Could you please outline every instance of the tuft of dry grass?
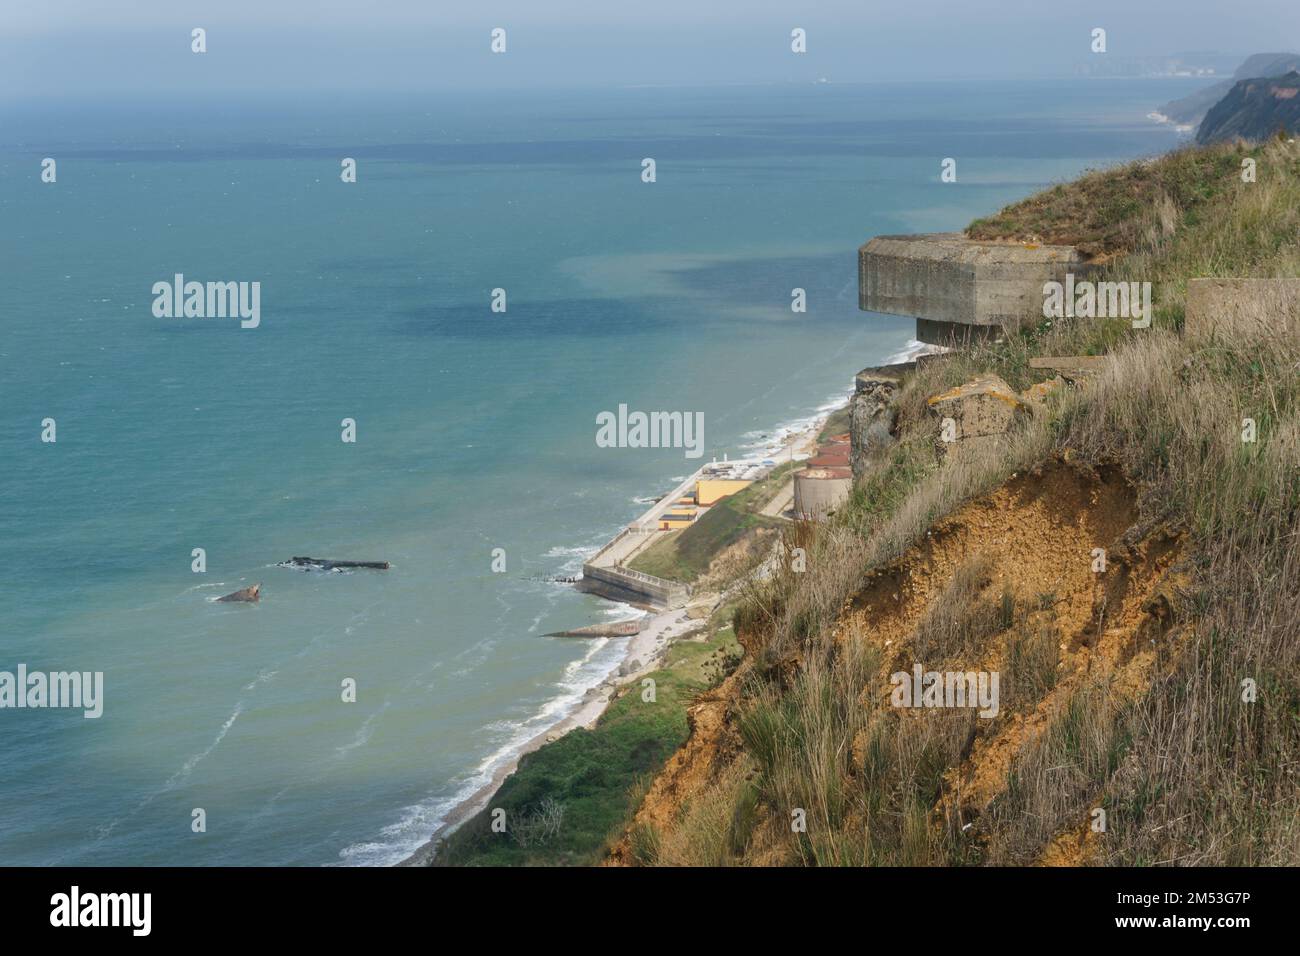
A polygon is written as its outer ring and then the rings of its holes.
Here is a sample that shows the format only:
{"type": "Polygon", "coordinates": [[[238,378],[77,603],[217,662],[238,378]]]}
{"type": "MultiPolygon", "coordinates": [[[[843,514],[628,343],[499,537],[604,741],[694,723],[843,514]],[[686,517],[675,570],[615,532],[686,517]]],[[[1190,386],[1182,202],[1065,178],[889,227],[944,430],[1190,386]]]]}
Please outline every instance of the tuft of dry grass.
{"type": "Polygon", "coordinates": [[[770,821],[779,859],[811,865],[931,865],[954,862],[963,851],[960,834],[933,829],[928,818],[941,790],[943,776],[970,743],[975,718],[972,712],[935,712],[907,717],[894,710],[862,706],[859,696],[865,684],[879,682],[879,655],[862,642],[845,642],[829,658],[811,656],[795,684],[783,690],[760,680],[751,685],[740,721],[741,736],[758,769],[753,792],[770,821]]]}
{"type": "Polygon", "coordinates": [[[1008,640],[1006,660],[1003,670],[1001,693],[1004,707],[1030,709],[1055,686],[1060,658],[1060,631],[1048,623],[1031,619],[1023,619],[1017,622],[1008,640]]]}
{"type": "Polygon", "coordinates": [[[752,769],[748,761],[740,760],[731,764],[702,792],[687,803],[676,826],[657,845],[653,862],[662,866],[700,866],[713,867],[738,865],[744,860],[754,830],[759,820],[758,793],[751,781],[752,769]]]}
{"type": "Polygon", "coordinates": [[[1029,865],[1039,859],[1050,840],[1069,826],[1090,820],[1099,783],[1109,777],[1119,764],[1127,742],[1119,696],[1102,681],[1092,681],[1076,687],[1052,716],[1045,733],[1030,738],[1015,760],[1008,775],[1006,791],[993,800],[980,826],[988,851],[987,861],[996,865],[1029,865]]]}
{"type": "Polygon", "coordinates": [[[989,574],[993,561],[986,555],[975,555],[957,568],[943,590],[932,603],[914,635],[914,649],[917,660],[933,664],[953,660],[958,662],[972,654],[990,636],[1002,630],[1010,624],[1004,601],[990,601],[983,593],[990,583],[989,574]]]}

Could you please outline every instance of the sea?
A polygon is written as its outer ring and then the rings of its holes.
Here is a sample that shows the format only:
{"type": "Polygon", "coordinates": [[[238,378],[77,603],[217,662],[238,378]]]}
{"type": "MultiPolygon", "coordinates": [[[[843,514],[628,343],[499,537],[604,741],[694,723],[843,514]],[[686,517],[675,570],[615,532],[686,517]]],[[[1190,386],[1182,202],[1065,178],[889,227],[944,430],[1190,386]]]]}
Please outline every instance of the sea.
{"type": "Polygon", "coordinates": [[[377,94],[19,102],[0,105],[0,671],[102,673],[102,716],[71,708],[0,708],[0,863],[12,865],[391,865],[406,857],[528,741],[564,718],[621,660],[626,639],[557,640],[546,633],[635,614],[561,582],[654,497],[713,457],[768,454],[785,433],[843,403],[857,371],[914,349],[912,321],[858,310],[856,248],[876,234],[948,231],[1081,171],[1166,151],[1184,139],[1147,113],[1195,85],[1179,79],[1075,80],[377,94]],[[680,448],[601,448],[595,420],[619,408],[704,414],[701,459],[680,448]],[[155,284],[183,281],[260,283],[260,319],[157,315],[155,284]],[[389,571],[302,571],[278,565],[297,555],[392,562],[389,571]],[[260,603],[216,603],[214,598],[260,582],[260,603]],[[956,181],[942,181],[944,160],[955,159],[956,181]]]}

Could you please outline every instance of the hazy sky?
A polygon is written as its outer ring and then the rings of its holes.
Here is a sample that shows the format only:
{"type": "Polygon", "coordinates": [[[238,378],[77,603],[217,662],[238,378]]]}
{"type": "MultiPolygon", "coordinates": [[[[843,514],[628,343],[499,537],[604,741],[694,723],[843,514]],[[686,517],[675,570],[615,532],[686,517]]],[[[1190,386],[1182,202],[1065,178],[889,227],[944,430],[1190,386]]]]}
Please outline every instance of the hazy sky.
{"type": "Polygon", "coordinates": [[[1300,0],[1094,0],[1084,5],[1055,0],[828,0],[806,3],[765,0],[510,0],[503,2],[428,0],[120,0],[0,0],[0,96],[9,99],[147,92],[458,89],[464,88],[810,81],[822,76],[841,82],[898,78],[1061,75],[1088,58],[1091,28],[1106,28],[1110,57],[1207,51],[1238,55],[1300,49],[1300,0]],[[507,54],[491,55],[488,35],[494,26],[507,29],[507,54]],[[208,53],[190,53],[190,30],[198,25],[208,30],[208,53]],[[808,53],[790,53],[790,30],[796,26],[808,31],[808,53]]]}

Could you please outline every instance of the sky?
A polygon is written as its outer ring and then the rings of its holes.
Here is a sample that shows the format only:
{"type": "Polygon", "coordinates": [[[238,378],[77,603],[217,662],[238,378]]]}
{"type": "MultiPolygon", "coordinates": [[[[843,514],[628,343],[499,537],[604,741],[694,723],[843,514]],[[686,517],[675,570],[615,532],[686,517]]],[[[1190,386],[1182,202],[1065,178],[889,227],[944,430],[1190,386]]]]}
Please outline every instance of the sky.
{"type": "Polygon", "coordinates": [[[1083,5],[1054,0],[827,0],[805,3],[764,0],[319,0],[0,0],[0,99],[35,100],[52,97],[114,97],[126,94],[464,89],[801,82],[825,77],[833,82],[1051,76],[1067,75],[1090,57],[1091,30],[1107,30],[1107,56],[1118,57],[1209,51],[1237,56],[1300,49],[1300,1],[1288,0],[1095,0],[1083,5]],[[807,32],[807,54],[792,54],[789,32],[798,26],[807,32]],[[190,51],[191,29],[206,29],[208,52],[198,56],[190,51]],[[506,30],[506,54],[490,53],[490,32],[497,26],[506,30]]]}

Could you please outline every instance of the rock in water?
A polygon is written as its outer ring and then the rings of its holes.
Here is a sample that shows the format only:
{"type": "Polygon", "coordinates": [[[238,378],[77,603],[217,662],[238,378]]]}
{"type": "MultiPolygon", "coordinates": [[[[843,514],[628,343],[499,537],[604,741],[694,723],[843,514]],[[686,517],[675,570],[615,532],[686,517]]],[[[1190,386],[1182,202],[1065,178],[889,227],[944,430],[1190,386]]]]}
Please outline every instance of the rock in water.
{"type": "Polygon", "coordinates": [[[222,597],[218,598],[218,602],[242,602],[255,603],[260,600],[260,591],[261,585],[258,583],[251,586],[241,589],[222,597]]]}

